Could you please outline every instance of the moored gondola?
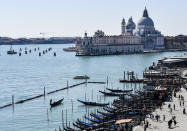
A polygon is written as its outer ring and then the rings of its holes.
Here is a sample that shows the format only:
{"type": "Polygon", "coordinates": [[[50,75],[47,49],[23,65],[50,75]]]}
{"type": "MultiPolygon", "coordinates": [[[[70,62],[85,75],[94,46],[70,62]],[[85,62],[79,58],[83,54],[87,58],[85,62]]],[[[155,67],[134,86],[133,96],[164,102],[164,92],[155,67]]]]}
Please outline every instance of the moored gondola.
{"type": "Polygon", "coordinates": [[[68,127],[63,127],[64,131],[75,131],[75,129],[73,129],[67,126],[68,127]]]}
{"type": "Polygon", "coordinates": [[[98,91],[101,93],[107,96],[122,96],[127,94],[122,93],[118,93],[110,92],[102,91],[98,91]]]}
{"type": "Polygon", "coordinates": [[[123,92],[127,93],[128,92],[132,92],[134,90],[130,89],[132,90],[127,90],[115,89],[105,88],[108,90],[112,92],[123,92]]]}
{"type": "Polygon", "coordinates": [[[104,116],[111,115],[107,112],[104,112],[97,110],[97,114],[98,113],[102,115],[106,115],[104,116]]]}
{"type": "Polygon", "coordinates": [[[102,103],[92,102],[88,102],[77,99],[77,101],[86,105],[95,106],[106,106],[110,104],[108,103],[102,103]]]}
{"type": "Polygon", "coordinates": [[[94,123],[101,123],[101,121],[95,118],[92,118],[85,116],[85,120],[86,119],[94,123]]]}
{"type": "Polygon", "coordinates": [[[78,119],[77,118],[76,124],[80,126],[82,127],[80,128],[85,128],[82,130],[87,130],[94,129],[95,125],[94,124],[85,122],[78,119]]]}
{"type": "Polygon", "coordinates": [[[102,115],[94,113],[91,113],[90,115],[95,118],[101,120],[105,119],[107,116],[108,115],[102,115]]]}
{"type": "Polygon", "coordinates": [[[121,83],[142,83],[146,81],[143,79],[131,79],[129,80],[120,80],[121,83]]]}

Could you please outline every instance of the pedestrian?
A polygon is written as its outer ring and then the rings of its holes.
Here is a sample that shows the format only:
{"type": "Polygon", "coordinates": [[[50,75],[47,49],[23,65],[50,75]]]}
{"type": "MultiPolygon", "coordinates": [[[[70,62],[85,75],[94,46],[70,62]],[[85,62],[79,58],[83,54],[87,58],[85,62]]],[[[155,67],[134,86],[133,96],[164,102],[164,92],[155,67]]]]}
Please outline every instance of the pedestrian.
{"type": "Polygon", "coordinates": [[[181,100],[180,102],[180,108],[181,106],[181,100]]]}
{"type": "Polygon", "coordinates": [[[183,112],[183,114],[186,114],[185,109],[184,107],[183,112]]]}
{"type": "Polygon", "coordinates": [[[170,112],[172,115],[172,108],[170,108],[170,112]]]}
{"type": "Polygon", "coordinates": [[[156,119],[158,123],[158,118],[159,118],[158,114],[156,114],[156,119]]]}
{"type": "Polygon", "coordinates": [[[172,106],[169,104],[168,107],[169,108],[172,106]]]}
{"type": "Polygon", "coordinates": [[[146,125],[148,129],[149,124],[148,120],[146,120],[146,125]]]}
{"type": "Polygon", "coordinates": [[[184,105],[184,99],[183,101],[183,107],[184,105]]]}
{"type": "Polygon", "coordinates": [[[180,93],[179,95],[179,100],[180,98],[180,93]]]}
{"type": "Polygon", "coordinates": [[[163,121],[165,121],[165,115],[163,115],[163,121]]]}
{"type": "Polygon", "coordinates": [[[172,120],[172,119],[168,121],[168,128],[170,129],[171,128],[172,120]]]}
{"type": "Polygon", "coordinates": [[[145,124],[144,127],[144,131],[146,131],[147,126],[145,124]]]}
{"type": "Polygon", "coordinates": [[[128,131],[129,125],[128,127],[128,123],[126,123],[125,126],[125,131],[128,131]]]}
{"type": "Polygon", "coordinates": [[[175,119],[174,120],[174,125],[175,127],[177,123],[175,119]]]}
{"type": "Polygon", "coordinates": [[[130,129],[130,131],[133,131],[133,126],[131,124],[130,129]]]}
{"type": "Polygon", "coordinates": [[[175,103],[173,106],[173,107],[175,111],[175,103]]]}

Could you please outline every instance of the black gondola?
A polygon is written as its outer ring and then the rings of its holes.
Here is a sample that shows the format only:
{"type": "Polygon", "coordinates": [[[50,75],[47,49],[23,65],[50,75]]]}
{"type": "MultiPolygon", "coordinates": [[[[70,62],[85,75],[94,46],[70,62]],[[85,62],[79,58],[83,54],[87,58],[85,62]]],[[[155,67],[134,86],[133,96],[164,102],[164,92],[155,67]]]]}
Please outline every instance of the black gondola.
{"type": "Polygon", "coordinates": [[[101,115],[93,113],[90,114],[90,115],[95,118],[100,120],[104,120],[107,116],[108,115],[101,115]]]}
{"type": "Polygon", "coordinates": [[[104,108],[102,109],[110,113],[116,112],[114,111],[116,110],[112,110],[108,108],[104,108]]]}
{"type": "Polygon", "coordinates": [[[134,90],[127,90],[115,89],[105,88],[108,90],[112,92],[125,92],[125,93],[133,91],[134,90]]]}
{"type": "Polygon", "coordinates": [[[101,93],[107,96],[120,96],[125,95],[127,94],[118,93],[110,92],[102,91],[98,91],[101,93]]]}
{"type": "Polygon", "coordinates": [[[95,106],[105,106],[110,104],[108,103],[102,103],[92,102],[88,102],[77,99],[77,101],[86,105],[95,106]]]}
{"type": "Polygon", "coordinates": [[[95,118],[92,118],[85,116],[85,120],[86,119],[94,123],[101,123],[101,121],[95,118]]]}
{"type": "Polygon", "coordinates": [[[67,126],[68,127],[63,127],[64,131],[75,131],[75,129],[71,128],[67,126]]]}
{"type": "Polygon", "coordinates": [[[82,130],[86,129],[85,128],[85,127],[76,123],[73,123],[73,127],[74,126],[82,130]]]}
{"type": "Polygon", "coordinates": [[[98,113],[105,116],[110,115],[108,112],[104,112],[97,110],[97,114],[98,113]]]}
{"type": "Polygon", "coordinates": [[[80,128],[85,128],[82,130],[89,130],[94,128],[95,127],[94,124],[90,123],[87,123],[78,119],[77,119],[76,123],[79,127],[80,125],[80,128]]]}
{"type": "Polygon", "coordinates": [[[52,102],[52,98],[50,101],[50,106],[53,107],[54,107],[61,104],[64,99],[64,98],[61,99],[55,102],[52,102]]]}

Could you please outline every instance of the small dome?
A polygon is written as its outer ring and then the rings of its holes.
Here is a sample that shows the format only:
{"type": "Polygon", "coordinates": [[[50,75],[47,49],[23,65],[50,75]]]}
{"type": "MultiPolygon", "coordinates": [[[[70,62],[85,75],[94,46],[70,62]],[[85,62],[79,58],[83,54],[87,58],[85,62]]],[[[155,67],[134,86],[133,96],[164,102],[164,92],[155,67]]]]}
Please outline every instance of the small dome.
{"type": "Polygon", "coordinates": [[[147,17],[143,17],[139,20],[138,25],[139,26],[154,26],[153,20],[151,18],[147,17]]]}
{"type": "Polygon", "coordinates": [[[135,29],[136,25],[133,21],[133,20],[131,16],[126,26],[127,29],[135,29]]]}

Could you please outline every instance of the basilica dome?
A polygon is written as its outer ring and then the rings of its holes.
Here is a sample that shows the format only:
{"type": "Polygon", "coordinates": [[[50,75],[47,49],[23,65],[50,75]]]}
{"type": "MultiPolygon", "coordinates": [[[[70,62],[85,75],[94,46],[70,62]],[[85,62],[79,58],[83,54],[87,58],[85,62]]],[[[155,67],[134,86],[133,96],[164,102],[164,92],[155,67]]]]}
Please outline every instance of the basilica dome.
{"type": "Polygon", "coordinates": [[[146,7],[143,14],[143,17],[139,20],[138,25],[139,26],[154,26],[154,24],[153,20],[149,17],[146,7]]]}

